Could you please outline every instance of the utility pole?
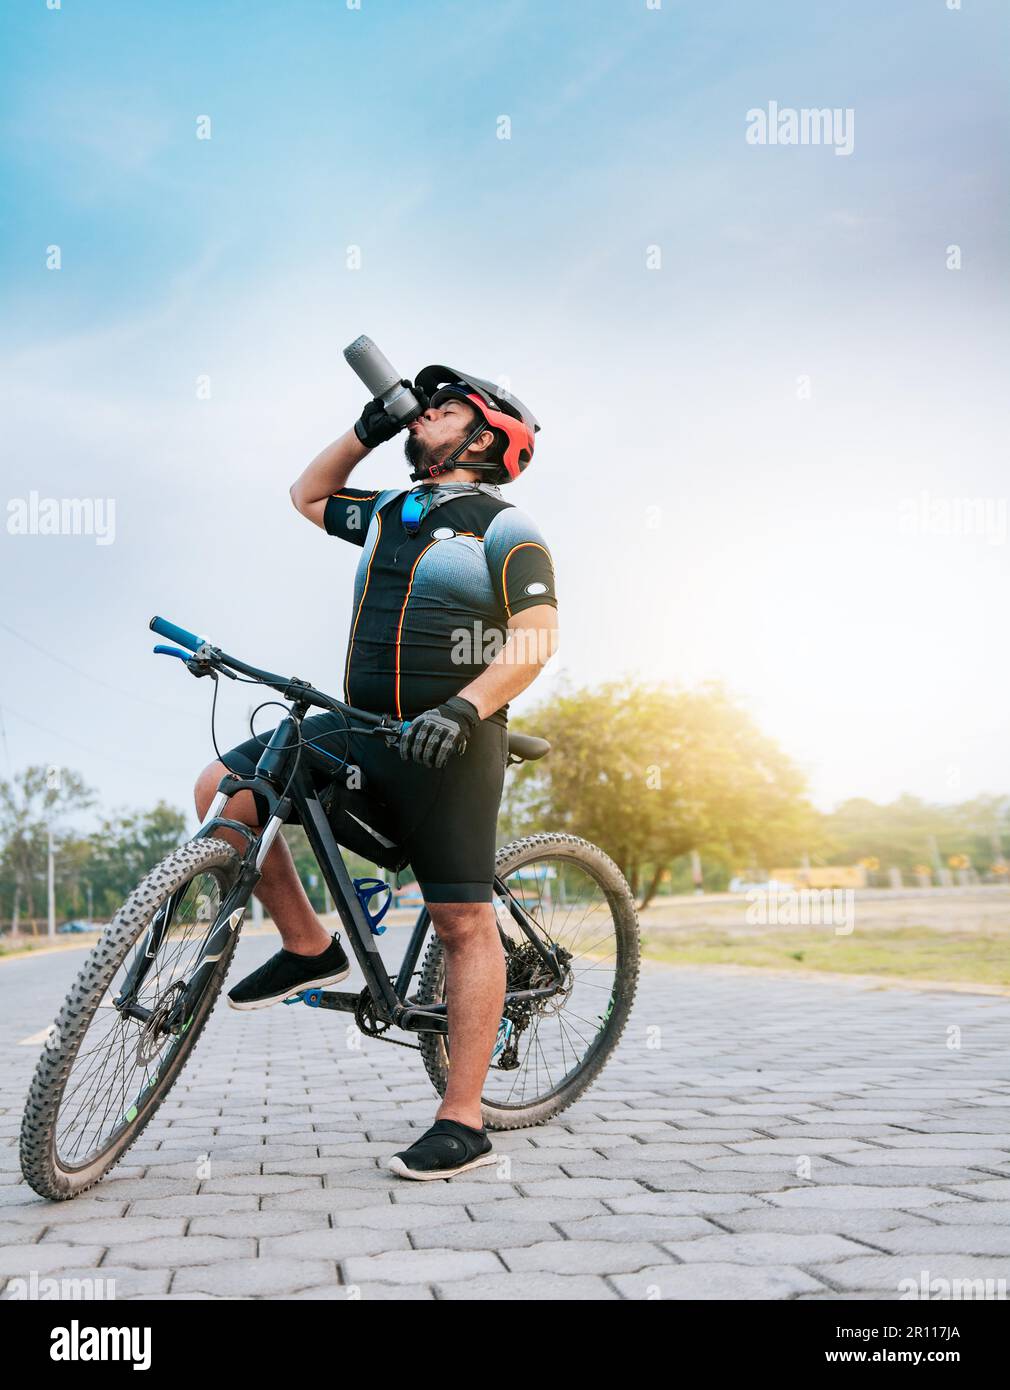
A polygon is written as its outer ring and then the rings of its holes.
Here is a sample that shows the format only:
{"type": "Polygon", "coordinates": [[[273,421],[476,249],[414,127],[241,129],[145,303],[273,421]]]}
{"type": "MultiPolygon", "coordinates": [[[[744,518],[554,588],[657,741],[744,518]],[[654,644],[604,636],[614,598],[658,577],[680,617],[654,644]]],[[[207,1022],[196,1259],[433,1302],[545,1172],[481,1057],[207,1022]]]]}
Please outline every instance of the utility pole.
{"type": "Polygon", "coordinates": [[[53,840],[51,826],[48,831],[47,881],[48,915],[48,934],[51,939],[55,936],[55,896],[54,873],[54,859],[53,840]]]}

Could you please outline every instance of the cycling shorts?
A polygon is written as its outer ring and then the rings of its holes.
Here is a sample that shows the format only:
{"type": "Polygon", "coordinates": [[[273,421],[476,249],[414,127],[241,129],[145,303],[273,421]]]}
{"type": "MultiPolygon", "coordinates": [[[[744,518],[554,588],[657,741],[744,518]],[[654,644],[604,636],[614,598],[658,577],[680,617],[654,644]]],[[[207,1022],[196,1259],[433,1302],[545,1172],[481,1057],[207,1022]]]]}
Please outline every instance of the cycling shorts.
{"type": "MultiPolygon", "coordinates": [[[[393,823],[395,841],[402,846],[427,903],[491,902],[497,823],[507,759],[507,728],[498,722],[484,721],[475,728],[462,755],[451,755],[443,769],[432,769],[401,759],[398,748],[388,746],[380,736],[347,732],[343,714],[323,713],[303,720],[301,758],[318,793],[337,778],[346,778],[350,769],[359,769],[363,789],[383,802],[393,823]]],[[[251,775],[270,736],[268,730],[224,753],[223,764],[238,775],[251,775]]],[[[254,792],[260,826],[270,813],[264,797],[254,792]]]]}

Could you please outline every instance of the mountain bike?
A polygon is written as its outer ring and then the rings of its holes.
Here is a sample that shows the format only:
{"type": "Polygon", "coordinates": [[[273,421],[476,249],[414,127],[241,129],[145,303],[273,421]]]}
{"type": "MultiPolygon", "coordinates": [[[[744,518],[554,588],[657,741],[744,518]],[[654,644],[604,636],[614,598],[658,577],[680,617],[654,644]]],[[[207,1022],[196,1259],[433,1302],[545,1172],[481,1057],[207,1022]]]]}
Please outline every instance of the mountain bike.
{"type": "MultiPolygon", "coordinates": [[[[183,1070],[220,994],[266,854],[286,819],[301,823],[366,983],[360,992],[307,989],[286,1002],[351,1014],[365,1036],[417,1049],[437,1093],[444,1094],[451,1058],[442,949],[422,905],[395,975],[386,971],[377,944],[394,890],[383,878],[351,878],[340,844],[389,869],[406,863],[401,849],[379,827],[381,807],[364,789],[351,804],[318,788],[301,760],[301,724],[311,707],[337,712],[347,720],[347,731],[399,741],[405,722],[354,708],[295,677],[284,677],[237,660],[203,638],[158,617],[149,626],[175,646],[156,645],[155,652],[180,658],[194,676],[213,678],[215,702],[219,675],[268,687],[288,702],[250,777],[227,773],[194,838],[171,853],[144,877],[109,923],[71,987],[42,1051],[29,1092],[21,1130],[21,1164],[27,1183],[50,1200],[70,1199],[103,1178],[141,1134],[183,1070]],[[262,827],[252,827],[225,815],[229,798],[244,788],[261,794],[270,812],[262,827]],[[217,834],[225,827],[242,837],[241,852],[217,834]],[[416,1044],[391,1035],[393,1030],[417,1036],[416,1044]]],[[[516,840],[497,851],[493,889],[496,920],[506,963],[506,1000],[481,1105],[486,1127],[497,1130],[542,1124],[567,1108],[597,1077],[620,1037],[633,1002],[640,965],[635,901],[621,871],[602,850],[572,834],[542,832],[516,840]]],[[[543,739],[509,733],[509,764],[543,757],[551,746],[543,739]]]]}

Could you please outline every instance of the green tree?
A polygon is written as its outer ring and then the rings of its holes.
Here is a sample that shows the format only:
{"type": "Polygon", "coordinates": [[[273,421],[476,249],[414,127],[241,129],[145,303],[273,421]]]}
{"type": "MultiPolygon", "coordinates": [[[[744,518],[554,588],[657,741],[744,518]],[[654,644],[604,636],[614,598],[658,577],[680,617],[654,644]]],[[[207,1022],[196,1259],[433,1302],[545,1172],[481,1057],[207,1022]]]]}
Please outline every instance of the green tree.
{"type": "Polygon", "coordinates": [[[951,856],[966,854],[974,867],[985,873],[1010,857],[1010,798],[989,795],[950,805],[932,803],[906,794],[889,803],[880,804],[865,798],[852,798],[839,805],[824,821],[831,843],[829,862],[850,863],[876,856],[882,864],[910,872],[920,864],[935,870],[937,857],[943,867],[951,856]]]}
{"type": "Polygon", "coordinates": [[[49,835],[51,831],[59,871],[64,847],[72,838],[64,824],[66,817],[93,804],[94,795],[77,773],[57,766],[33,765],[7,781],[0,779],[0,891],[4,895],[0,918],[5,918],[9,907],[13,931],[18,931],[23,918],[28,918],[35,932],[39,919],[47,910],[47,866],[49,835]]]}
{"type": "Polygon", "coordinates": [[[103,819],[99,828],[87,838],[88,853],[78,870],[79,877],[86,877],[92,887],[95,912],[99,915],[112,915],[144,875],[183,841],[185,834],[185,819],[181,812],[161,801],[148,811],[121,811],[103,819]]]}
{"type": "Polygon", "coordinates": [[[563,692],[519,722],[518,726],[550,739],[553,752],[542,762],[524,764],[508,791],[505,823],[513,834],[536,828],[567,830],[602,845],[618,863],[644,907],[653,898],[664,873],[677,858],[697,849],[741,865],[793,857],[820,839],[819,818],[807,799],[802,774],[770,738],[761,733],[745,710],[716,682],[688,691],[627,681],[563,692]]]}

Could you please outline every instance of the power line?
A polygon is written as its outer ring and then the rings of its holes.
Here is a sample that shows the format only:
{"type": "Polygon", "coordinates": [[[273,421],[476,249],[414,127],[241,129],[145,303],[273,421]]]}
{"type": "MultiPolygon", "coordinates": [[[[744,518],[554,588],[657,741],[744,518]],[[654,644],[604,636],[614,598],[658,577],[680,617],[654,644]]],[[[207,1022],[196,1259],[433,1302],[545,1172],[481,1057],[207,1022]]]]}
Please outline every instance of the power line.
{"type": "Polygon", "coordinates": [[[1,628],[30,647],[84,679],[127,699],[191,719],[202,719],[202,717],[189,710],[131,693],[117,685],[89,673],[63,657],[49,650],[37,642],[14,629],[7,623],[0,621],[1,628]]]}
{"type": "Polygon", "coordinates": [[[125,758],[90,746],[68,736],[64,732],[52,729],[24,715],[7,704],[6,709],[7,713],[38,730],[59,739],[92,755],[150,772],[177,775],[179,768],[157,767],[140,762],[133,758],[125,758]]]}

